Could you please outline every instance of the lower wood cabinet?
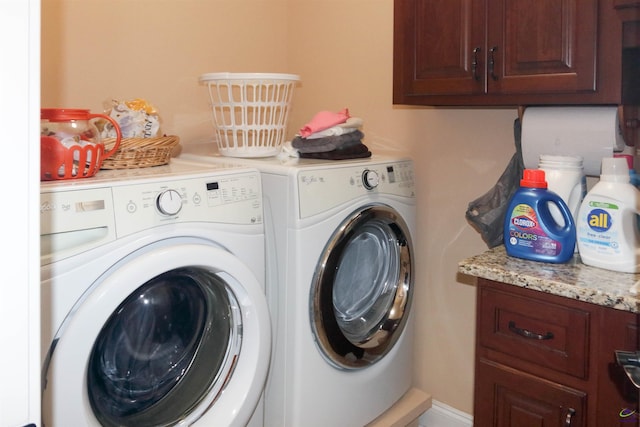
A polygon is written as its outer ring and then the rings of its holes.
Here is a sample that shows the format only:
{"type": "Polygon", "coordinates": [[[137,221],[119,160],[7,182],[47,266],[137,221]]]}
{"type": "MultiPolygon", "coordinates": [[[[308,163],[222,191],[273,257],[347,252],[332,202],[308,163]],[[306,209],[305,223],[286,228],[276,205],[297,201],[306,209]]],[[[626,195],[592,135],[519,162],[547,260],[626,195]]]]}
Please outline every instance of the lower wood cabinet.
{"type": "Polygon", "coordinates": [[[587,393],[583,391],[578,390],[499,364],[486,360],[481,360],[477,365],[477,383],[476,392],[481,400],[492,405],[476,405],[475,426],[586,426],[587,393]]]}
{"type": "Polygon", "coordinates": [[[637,393],[615,361],[615,350],[638,350],[638,315],[636,314],[480,278],[478,282],[474,422],[476,427],[495,426],[594,426],[605,427],[639,425],[637,393]]]}

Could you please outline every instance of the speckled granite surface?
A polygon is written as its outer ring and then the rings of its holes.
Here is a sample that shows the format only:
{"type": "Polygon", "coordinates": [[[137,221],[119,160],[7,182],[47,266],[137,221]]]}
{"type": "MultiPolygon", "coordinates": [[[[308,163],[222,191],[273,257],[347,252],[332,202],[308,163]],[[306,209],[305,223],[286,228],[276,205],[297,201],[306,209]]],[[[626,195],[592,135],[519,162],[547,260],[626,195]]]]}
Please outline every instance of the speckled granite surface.
{"type": "Polygon", "coordinates": [[[640,280],[640,274],[632,274],[615,272],[584,265],[579,261],[579,257],[575,256],[568,264],[554,264],[530,261],[508,256],[505,251],[504,246],[498,246],[483,253],[464,260],[459,263],[459,272],[468,275],[502,282],[522,287],[622,310],[640,313],[640,295],[636,295],[630,292],[631,287],[640,280]]]}

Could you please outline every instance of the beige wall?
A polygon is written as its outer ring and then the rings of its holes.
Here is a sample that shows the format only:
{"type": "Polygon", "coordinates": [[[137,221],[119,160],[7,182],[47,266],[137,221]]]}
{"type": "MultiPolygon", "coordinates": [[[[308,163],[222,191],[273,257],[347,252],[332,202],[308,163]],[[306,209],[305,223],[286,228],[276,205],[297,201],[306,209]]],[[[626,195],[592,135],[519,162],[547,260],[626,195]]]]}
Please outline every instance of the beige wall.
{"type": "Polygon", "coordinates": [[[517,114],[515,109],[451,109],[415,108],[392,105],[392,34],[393,0],[42,0],[42,107],[88,108],[101,112],[105,100],[142,97],[152,102],[162,114],[164,132],[180,135],[184,144],[210,139],[211,129],[205,89],[196,82],[200,73],[220,71],[300,73],[303,82],[296,90],[290,133],[305,123],[316,111],[349,108],[353,115],[364,118],[365,143],[374,151],[394,149],[411,154],[415,161],[418,193],[417,284],[415,311],[417,321],[415,385],[431,393],[436,400],[466,412],[472,413],[475,287],[456,275],[458,260],[487,249],[477,233],[467,224],[464,215],[468,202],[487,191],[501,174],[514,151],[512,124],[517,114]]]}

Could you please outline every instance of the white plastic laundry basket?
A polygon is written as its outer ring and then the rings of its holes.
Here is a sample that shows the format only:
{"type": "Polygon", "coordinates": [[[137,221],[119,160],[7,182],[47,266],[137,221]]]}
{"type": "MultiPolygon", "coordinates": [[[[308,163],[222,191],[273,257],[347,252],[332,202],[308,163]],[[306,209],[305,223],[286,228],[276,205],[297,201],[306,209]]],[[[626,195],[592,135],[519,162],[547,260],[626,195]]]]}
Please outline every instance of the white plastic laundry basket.
{"type": "Polygon", "coordinates": [[[208,73],[201,76],[200,81],[207,84],[212,108],[214,130],[219,151],[222,155],[234,157],[264,157],[277,155],[284,140],[295,84],[300,79],[298,75],[265,73],[208,73]]]}

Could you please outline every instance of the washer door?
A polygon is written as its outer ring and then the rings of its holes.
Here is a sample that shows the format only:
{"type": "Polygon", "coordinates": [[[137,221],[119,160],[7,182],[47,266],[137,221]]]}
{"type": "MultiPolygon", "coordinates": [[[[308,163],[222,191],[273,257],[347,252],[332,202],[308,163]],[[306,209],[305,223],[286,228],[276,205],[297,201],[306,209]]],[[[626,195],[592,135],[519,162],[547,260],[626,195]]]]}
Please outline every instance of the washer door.
{"type": "Polygon", "coordinates": [[[94,425],[111,426],[155,426],[190,425],[200,420],[206,425],[245,425],[251,417],[261,395],[267,372],[270,354],[270,326],[265,296],[258,281],[248,267],[226,251],[210,245],[188,243],[162,246],[130,255],[107,272],[76,305],[61,327],[52,347],[45,370],[45,385],[43,397],[43,419],[46,426],[94,425]]]}
{"type": "Polygon", "coordinates": [[[334,366],[343,369],[353,369],[366,367],[378,361],[388,353],[400,336],[408,317],[413,291],[413,274],[412,247],[408,227],[399,214],[387,205],[368,205],[353,213],[336,230],[323,251],[315,272],[311,289],[311,322],[316,341],[324,357],[334,366]]]}

